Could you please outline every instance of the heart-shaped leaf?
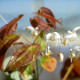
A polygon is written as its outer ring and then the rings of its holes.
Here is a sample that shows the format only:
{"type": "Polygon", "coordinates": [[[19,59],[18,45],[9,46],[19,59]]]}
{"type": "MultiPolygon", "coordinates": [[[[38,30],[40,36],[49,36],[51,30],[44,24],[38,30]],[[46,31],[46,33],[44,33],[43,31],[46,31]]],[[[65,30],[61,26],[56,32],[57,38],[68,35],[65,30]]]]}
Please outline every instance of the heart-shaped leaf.
{"type": "Polygon", "coordinates": [[[8,49],[15,41],[19,39],[19,36],[15,35],[7,35],[9,36],[4,36],[3,39],[0,39],[0,70],[2,67],[2,65],[5,54],[8,49]]]}
{"type": "Polygon", "coordinates": [[[38,44],[27,45],[29,44],[25,45],[18,49],[13,55],[10,61],[7,66],[6,70],[4,71],[9,71],[14,69],[19,68],[28,64],[36,60],[39,55],[41,50],[41,46],[38,44]]]}
{"type": "MultiPolygon", "coordinates": [[[[55,17],[51,10],[45,7],[41,7],[38,11],[38,13],[51,16],[54,18],[55,18],[55,17]]],[[[46,18],[46,20],[51,27],[56,28],[56,21],[54,21],[50,19],[46,18]]]]}
{"type": "Polygon", "coordinates": [[[55,18],[49,15],[38,13],[34,13],[40,16],[47,18],[45,19],[50,19],[62,25],[62,23],[55,18]]]}
{"type": "Polygon", "coordinates": [[[17,27],[17,22],[25,15],[21,14],[23,15],[20,15],[16,18],[15,18],[7,24],[3,26],[0,30],[0,38],[2,38],[6,35],[13,34],[15,31],[17,27]]]}
{"type": "Polygon", "coordinates": [[[54,15],[51,10],[45,7],[41,7],[38,11],[38,13],[44,14],[52,16],[54,16],[54,15]]]}
{"type": "Polygon", "coordinates": [[[32,18],[30,18],[31,25],[35,28],[37,27],[41,30],[45,30],[49,28],[48,24],[42,19],[40,17],[36,16],[32,18]]]}
{"type": "Polygon", "coordinates": [[[44,55],[43,57],[42,55],[41,62],[41,66],[46,70],[50,72],[54,71],[57,65],[57,60],[54,58],[53,57],[44,55]]]}

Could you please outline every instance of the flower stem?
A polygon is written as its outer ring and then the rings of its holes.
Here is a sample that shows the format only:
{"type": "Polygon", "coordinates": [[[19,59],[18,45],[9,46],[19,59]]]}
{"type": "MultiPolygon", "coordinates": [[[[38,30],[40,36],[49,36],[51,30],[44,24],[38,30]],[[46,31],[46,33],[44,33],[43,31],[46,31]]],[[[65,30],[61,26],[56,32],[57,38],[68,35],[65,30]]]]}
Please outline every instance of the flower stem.
{"type": "Polygon", "coordinates": [[[71,64],[69,68],[68,69],[68,70],[65,75],[63,79],[61,80],[66,80],[70,73],[73,68],[73,64],[71,64]]]}
{"type": "Polygon", "coordinates": [[[18,34],[25,40],[31,44],[32,44],[29,40],[22,35],[16,30],[17,35],[18,34]]]}
{"type": "Polygon", "coordinates": [[[38,61],[36,59],[36,66],[37,76],[37,80],[39,78],[38,69],[38,61]]]}
{"type": "MultiPolygon", "coordinates": [[[[17,33],[24,39],[31,44],[33,44],[31,42],[22,35],[16,30],[15,29],[16,33],[17,33]]],[[[1,19],[7,24],[9,23],[3,18],[1,14],[0,15],[1,19]]]]}
{"type": "MultiPolygon", "coordinates": [[[[66,73],[62,80],[66,80],[72,70],[74,66],[75,65],[71,64],[66,73]]],[[[75,58],[78,59],[80,55],[80,51],[76,56],[75,58]]]]}
{"type": "Polygon", "coordinates": [[[9,23],[4,19],[2,15],[0,14],[1,19],[7,24],[9,23]]]}
{"type": "Polygon", "coordinates": [[[41,31],[35,38],[33,43],[35,43],[37,39],[39,36],[43,31],[41,31]]]}

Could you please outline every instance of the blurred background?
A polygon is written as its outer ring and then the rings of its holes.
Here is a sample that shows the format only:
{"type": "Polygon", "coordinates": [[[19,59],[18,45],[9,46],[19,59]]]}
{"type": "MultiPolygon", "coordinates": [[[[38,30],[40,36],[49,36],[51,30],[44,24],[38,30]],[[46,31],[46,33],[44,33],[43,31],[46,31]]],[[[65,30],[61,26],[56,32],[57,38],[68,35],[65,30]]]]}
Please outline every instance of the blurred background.
{"type": "MultiPolygon", "coordinates": [[[[28,26],[30,25],[29,18],[33,17],[35,15],[34,12],[36,12],[39,8],[43,6],[48,8],[51,9],[57,19],[62,18],[63,18],[63,25],[65,30],[69,30],[67,29],[71,30],[76,27],[79,26],[80,26],[80,0],[0,0],[0,13],[4,18],[7,22],[11,21],[12,19],[16,17],[20,14],[24,14],[24,17],[19,21],[18,28],[19,31],[23,29],[23,27],[28,26]]],[[[51,73],[44,70],[43,71],[40,76],[40,80],[60,80],[60,71],[62,67],[63,63],[58,63],[58,68],[53,72],[51,72],[51,73]]],[[[0,18],[0,28],[4,25],[5,25],[4,21],[0,18]]],[[[62,47],[62,51],[64,52],[66,53],[64,54],[69,55],[67,54],[68,50],[66,52],[64,51],[67,49],[64,47],[62,47]]],[[[1,76],[3,76],[3,75],[0,71],[1,75],[0,73],[0,80],[6,80],[4,79],[5,77],[2,78],[1,76]]],[[[7,52],[10,53],[10,52],[11,51],[7,52]]],[[[53,52],[53,49],[52,50],[53,52]]]]}
{"type": "MultiPolygon", "coordinates": [[[[44,6],[50,8],[53,12],[55,16],[58,20],[60,18],[64,18],[63,20],[63,24],[66,29],[71,28],[73,28],[80,25],[80,21],[79,23],[80,17],[80,0],[64,0],[66,1],[62,0],[0,0],[0,14],[4,17],[7,22],[8,22],[18,15],[20,14],[24,14],[24,16],[22,20],[21,19],[19,25],[18,29],[22,29],[24,27],[28,25],[30,25],[29,18],[34,16],[34,12],[36,12],[40,7],[44,6]]],[[[0,18],[0,27],[4,25],[5,24],[0,18]]]]}

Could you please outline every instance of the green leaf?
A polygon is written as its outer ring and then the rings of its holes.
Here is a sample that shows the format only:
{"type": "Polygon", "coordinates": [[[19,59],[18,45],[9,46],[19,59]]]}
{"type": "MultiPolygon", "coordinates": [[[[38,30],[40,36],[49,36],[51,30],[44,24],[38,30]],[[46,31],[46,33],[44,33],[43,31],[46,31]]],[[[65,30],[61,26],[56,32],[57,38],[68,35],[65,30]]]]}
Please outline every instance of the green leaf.
{"type": "Polygon", "coordinates": [[[19,67],[19,71],[20,71],[22,76],[23,76],[24,79],[28,79],[32,80],[32,79],[35,74],[34,75],[35,68],[35,64],[33,63],[31,63],[27,65],[20,68],[19,67]]]}
{"type": "Polygon", "coordinates": [[[19,69],[21,73],[23,76],[26,75],[32,75],[33,71],[35,70],[35,66],[34,63],[31,63],[26,66],[24,66],[19,69]]]}
{"type": "Polygon", "coordinates": [[[36,43],[40,44],[41,45],[41,49],[42,51],[46,49],[45,48],[47,45],[46,41],[43,39],[44,35],[44,32],[41,32],[39,35],[39,36],[36,41],[36,43]]]}
{"type": "Polygon", "coordinates": [[[35,61],[39,55],[41,50],[41,46],[38,44],[30,44],[32,45],[26,44],[28,45],[25,45],[18,49],[13,55],[10,61],[7,66],[6,70],[4,71],[9,71],[14,69],[19,68],[26,65],[31,64],[29,63],[33,62],[33,57],[35,54],[34,61],[35,61]]]}
{"type": "Polygon", "coordinates": [[[4,37],[2,38],[4,39],[0,39],[0,70],[2,67],[2,65],[4,57],[6,53],[6,52],[11,45],[17,40],[19,39],[19,36],[17,35],[9,35],[4,37]]]}

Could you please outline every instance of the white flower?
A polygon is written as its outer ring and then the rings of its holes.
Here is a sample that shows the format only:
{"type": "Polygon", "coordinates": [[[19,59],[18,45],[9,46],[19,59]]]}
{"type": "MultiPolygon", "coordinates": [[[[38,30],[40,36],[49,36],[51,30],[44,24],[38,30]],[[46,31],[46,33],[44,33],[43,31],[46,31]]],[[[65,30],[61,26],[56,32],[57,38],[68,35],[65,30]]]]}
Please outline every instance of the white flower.
{"type": "Polygon", "coordinates": [[[47,46],[45,54],[48,55],[52,54],[51,49],[50,51],[50,46],[47,46]]]}
{"type": "Polygon", "coordinates": [[[67,33],[64,37],[66,39],[75,40],[77,38],[77,34],[73,32],[68,31],[68,35],[67,33]]]}
{"type": "Polygon", "coordinates": [[[57,44],[61,42],[62,42],[62,38],[58,32],[53,32],[53,35],[57,41],[57,44]]]}
{"type": "Polygon", "coordinates": [[[68,39],[63,38],[62,43],[62,44],[67,45],[68,41],[68,39]]]}
{"type": "Polygon", "coordinates": [[[74,49],[74,51],[76,51],[80,52],[80,46],[75,46],[74,49]]]}
{"type": "Polygon", "coordinates": [[[58,32],[54,32],[52,33],[48,33],[46,36],[46,42],[48,40],[52,40],[53,41],[57,40],[57,44],[61,42],[62,38],[58,32]]]}
{"type": "Polygon", "coordinates": [[[48,39],[49,41],[50,37],[54,36],[52,34],[52,33],[49,33],[45,35],[47,41],[48,39]]]}
{"type": "Polygon", "coordinates": [[[76,31],[80,29],[80,25],[79,27],[76,27],[71,31],[68,30],[68,34],[63,37],[66,39],[75,40],[77,37],[76,31]]]}
{"type": "Polygon", "coordinates": [[[64,56],[62,53],[59,53],[58,56],[60,60],[60,62],[63,62],[64,56]]]}
{"type": "Polygon", "coordinates": [[[39,28],[37,27],[34,29],[39,30],[39,28]]]}
{"type": "Polygon", "coordinates": [[[53,37],[52,33],[49,33],[45,35],[46,41],[47,44],[48,42],[48,40],[54,41],[54,35],[53,37]]]}
{"type": "Polygon", "coordinates": [[[80,29],[80,26],[76,27],[75,27],[72,32],[75,32],[80,29]]]}
{"type": "Polygon", "coordinates": [[[27,29],[31,31],[31,33],[33,36],[37,36],[38,34],[38,30],[37,32],[38,28],[35,28],[35,30],[32,26],[28,26],[22,29],[27,29]]]}
{"type": "Polygon", "coordinates": [[[65,34],[63,41],[63,44],[66,45],[67,44],[69,40],[73,40],[77,39],[77,36],[76,31],[80,29],[80,27],[75,27],[72,31],[68,30],[68,34],[65,34]]]}
{"type": "Polygon", "coordinates": [[[72,64],[72,59],[76,56],[75,53],[74,54],[71,48],[70,51],[70,59],[72,64]]]}

